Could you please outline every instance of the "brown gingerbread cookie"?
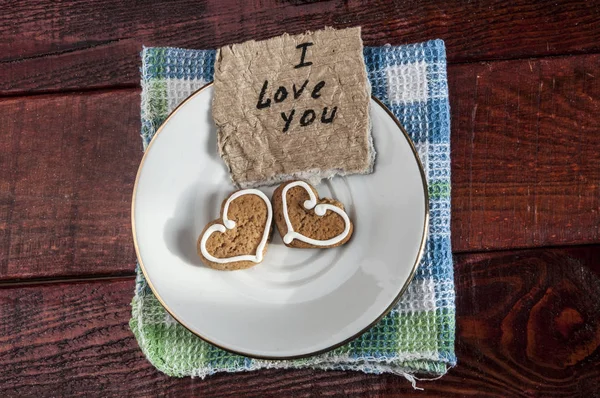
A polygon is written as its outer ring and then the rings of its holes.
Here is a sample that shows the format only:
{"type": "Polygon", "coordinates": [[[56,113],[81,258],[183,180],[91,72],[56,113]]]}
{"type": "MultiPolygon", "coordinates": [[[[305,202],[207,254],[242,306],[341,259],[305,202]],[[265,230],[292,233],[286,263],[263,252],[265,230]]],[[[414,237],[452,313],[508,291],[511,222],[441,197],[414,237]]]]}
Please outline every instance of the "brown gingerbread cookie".
{"type": "Polygon", "coordinates": [[[261,262],[266,253],[272,230],[272,223],[273,213],[271,204],[267,196],[261,191],[254,189],[243,189],[235,192],[223,201],[221,209],[221,218],[208,223],[200,235],[197,242],[197,253],[205,264],[212,268],[222,270],[235,270],[249,268],[261,262]]]}
{"type": "Polygon", "coordinates": [[[286,246],[298,248],[330,248],[345,244],[352,237],[354,226],[344,209],[343,204],[337,200],[326,198],[320,199],[315,188],[306,182],[297,180],[285,182],[276,189],[272,198],[275,222],[286,246]]]}

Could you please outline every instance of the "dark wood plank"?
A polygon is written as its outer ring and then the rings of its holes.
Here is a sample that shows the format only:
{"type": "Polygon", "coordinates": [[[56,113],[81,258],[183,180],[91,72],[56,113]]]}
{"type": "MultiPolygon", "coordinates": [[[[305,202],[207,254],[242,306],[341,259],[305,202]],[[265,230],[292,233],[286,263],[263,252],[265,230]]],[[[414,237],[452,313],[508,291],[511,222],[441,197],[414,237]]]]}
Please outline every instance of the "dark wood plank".
{"type": "Polygon", "coordinates": [[[127,325],[134,283],[132,279],[80,283],[39,285],[0,289],[0,369],[0,396],[144,396],[162,394],[182,396],[320,396],[337,394],[375,396],[389,395],[418,396],[596,396],[600,394],[600,281],[600,245],[574,248],[533,250],[459,255],[456,260],[457,304],[457,352],[460,364],[439,381],[418,383],[426,392],[414,391],[404,378],[390,375],[374,376],[355,372],[289,371],[266,371],[211,376],[205,380],[168,378],[157,371],[144,359],[127,325]]]}
{"type": "MultiPolygon", "coordinates": [[[[600,241],[600,126],[597,122],[600,106],[600,55],[573,57],[457,65],[449,68],[452,117],[453,216],[452,220],[453,248],[456,252],[592,243],[600,241]]],[[[139,91],[126,89],[106,92],[17,98],[0,101],[0,147],[4,156],[0,156],[0,246],[0,280],[34,278],[132,273],[135,259],[130,233],[129,206],[135,173],[142,154],[139,136],[139,91]]]]}
{"type": "Polygon", "coordinates": [[[453,184],[452,223],[454,250],[463,251],[600,242],[600,126],[598,119],[600,108],[600,55],[587,56],[499,62],[454,66],[449,69],[449,75],[452,121],[452,180],[453,184]]]}
{"type": "Polygon", "coordinates": [[[576,248],[546,249],[460,255],[456,257],[455,274],[458,318],[457,327],[457,350],[460,364],[474,372],[486,374],[481,378],[499,386],[505,385],[508,394],[520,393],[527,396],[595,396],[600,394],[600,264],[600,247],[596,245],[576,248]]]}
{"type": "Polygon", "coordinates": [[[10,94],[120,85],[138,84],[139,52],[143,44],[195,48],[215,48],[224,44],[252,39],[262,39],[285,32],[296,33],[325,26],[344,27],[362,25],[366,45],[402,44],[440,38],[446,40],[450,63],[596,52],[600,51],[600,3],[587,0],[546,2],[488,0],[484,2],[441,1],[422,2],[298,1],[283,2],[274,0],[257,2],[215,1],[202,2],[186,0],[170,2],[149,1],[137,4],[113,0],[101,2],[89,1],[45,1],[22,1],[3,6],[0,15],[0,37],[10,38],[0,42],[0,94],[10,94]]]}
{"type": "Polygon", "coordinates": [[[0,143],[2,151],[0,181],[0,227],[2,243],[0,251],[0,279],[112,273],[126,270],[133,273],[135,261],[130,224],[130,203],[136,171],[142,155],[142,147],[139,135],[139,91],[135,89],[61,96],[40,96],[0,101],[0,143]]]}
{"type": "Polygon", "coordinates": [[[74,51],[60,52],[46,56],[27,58],[21,61],[14,61],[0,62],[0,96],[7,95],[29,94],[43,92],[47,93],[86,88],[131,87],[139,86],[140,74],[139,75],[141,45],[133,40],[126,40],[111,41],[105,44],[90,45],[74,51]]]}

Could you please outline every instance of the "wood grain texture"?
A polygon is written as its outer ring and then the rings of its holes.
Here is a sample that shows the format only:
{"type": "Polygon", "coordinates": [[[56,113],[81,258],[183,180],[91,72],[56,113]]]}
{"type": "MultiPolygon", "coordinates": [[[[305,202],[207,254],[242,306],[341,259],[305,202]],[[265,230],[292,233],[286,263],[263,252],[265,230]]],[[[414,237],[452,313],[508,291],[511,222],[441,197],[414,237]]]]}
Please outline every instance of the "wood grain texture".
{"type": "Polygon", "coordinates": [[[112,273],[126,270],[133,272],[135,260],[130,224],[130,203],[136,171],[142,154],[142,147],[139,135],[139,90],[120,90],[115,91],[56,96],[40,96],[0,100],[0,151],[0,196],[0,279],[112,273]]]}
{"type": "MultiPolygon", "coordinates": [[[[590,243],[600,240],[600,126],[597,122],[600,106],[600,55],[456,65],[449,67],[452,119],[452,229],[453,249],[457,252],[590,243]]],[[[132,273],[135,259],[130,232],[129,207],[135,174],[142,154],[139,136],[139,91],[134,89],[6,99],[0,101],[0,148],[4,156],[0,156],[0,262],[0,279],[54,277],[132,273]]]]}
{"type": "Polygon", "coordinates": [[[449,69],[452,127],[452,227],[454,250],[461,251],[590,243],[600,241],[600,126],[597,116],[600,112],[600,55],[499,62],[454,66],[449,69]]]}
{"type": "Polygon", "coordinates": [[[0,289],[0,369],[0,396],[144,396],[162,394],[173,396],[323,396],[327,395],[366,396],[459,396],[472,395],[481,397],[544,396],[597,396],[600,392],[600,298],[600,245],[569,249],[548,249],[459,255],[456,260],[457,304],[457,351],[460,364],[441,380],[419,383],[426,391],[414,391],[404,378],[390,375],[374,376],[356,372],[288,371],[265,371],[215,375],[204,380],[168,378],[157,371],[145,360],[127,325],[134,280],[41,285],[0,289]]]}
{"type": "Polygon", "coordinates": [[[0,391],[0,396],[322,396],[488,396],[493,397],[600,396],[600,126],[598,118],[600,104],[600,47],[600,2],[583,0],[544,2],[486,0],[481,2],[443,1],[268,1],[252,2],[179,0],[168,2],[76,1],[28,0],[0,4],[0,51],[0,96],[37,95],[0,99],[0,391]],[[228,43],[325,27],[363,26],[365,45],[402,44],[442,37],[447,42],[452,119],[453,250],[463,252],[591,243],[585,246],[458,254],[454,260],[457,295],[457,353],[460,364],[441,380],[419,383],[426,391],[413,391],[404,378],[389,375],[373,376],[355,372],[269,371],[216,375],[204,380],[167,378],[147,363],[127,325],[134,282],[132,276],[100,281],[30,284],[31,280],[132,275],[135,260],[130,229],[130,197],[141,152],[139,133],[139,53],[143,45],[212,48],[228,43]]]}
{"type": "Polygon", "coordinates": [[[600,249],[597,245],[577,248],[547,249],[459,255],[456,259],[455,273],[458,317],[457,329],[459,362],[487,374],[484,379],[497,383],[510,394],[522,393],[529,396],[595,396],[600,394],[600,272],[600,249]],[[570,392],[563,390],[567,385],[570,392]]]}
{"type": "Polygon", "coordinates": [[[0,37],[12,38],[0,42],[0,95],[45,91],[138,84],[139,54],[142,46],[174,46],[190,48],[215,48],[225,44],[252,39],[263,39],[286,32],[296,33],[325,26],[344,27],[361,25],[366,45],[403,44],[438,38],[444,39],[448,47],[448,55],[450,63],[598,52],[600,48],[600,3],[587,0],[543,2],[489,0],[482,2],[444,1],[377,1],[366,3],[359,1],[282,1],[272,0],[259,2],[213,1],[202,2],[187,0],[172,2],[151,1],[136,3],[111,0],[100,3],[91,0],[55,2],[27,0],[0,5],[0,37]]]}

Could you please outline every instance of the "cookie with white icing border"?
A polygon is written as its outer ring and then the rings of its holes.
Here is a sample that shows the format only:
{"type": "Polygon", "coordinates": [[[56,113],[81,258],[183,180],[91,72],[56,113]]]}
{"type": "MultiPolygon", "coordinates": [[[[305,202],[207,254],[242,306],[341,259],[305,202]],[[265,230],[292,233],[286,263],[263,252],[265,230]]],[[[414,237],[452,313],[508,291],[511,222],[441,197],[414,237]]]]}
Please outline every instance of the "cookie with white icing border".
{"type": "Polygon", "coordinates": [[[352,236],[354,227],[352,222],[345,211],[342,203],[336,200],[328,198],[320,198],[316,189],[304,181],[297,180],[283,183],[275,190],[272,199],[275,222],[286,246],[297,248],[331,248],[345,244],[352,236]]]}
{"type": "Polygon", "coordinates": [[[235,270],[249,268],[261,262],[266,254],[272,230],[273,209],[268,197],[261,191],[254,189],[244,189],[233,193],[223,201],[221,208],[221,217],[208,223],[200,235],[197,242],[197,253],[205,264],[209,267],[220,270],[235,270]]]}

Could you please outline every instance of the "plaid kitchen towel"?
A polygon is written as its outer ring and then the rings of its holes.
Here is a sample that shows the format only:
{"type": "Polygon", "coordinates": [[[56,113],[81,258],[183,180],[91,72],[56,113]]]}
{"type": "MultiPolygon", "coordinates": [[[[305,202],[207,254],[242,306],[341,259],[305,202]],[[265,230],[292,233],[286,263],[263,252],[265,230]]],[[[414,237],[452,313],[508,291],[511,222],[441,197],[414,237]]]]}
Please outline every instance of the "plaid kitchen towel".
{"type": "MultiPolygon", "coordinates": [[[[300,360],[276,361],[250,359],[221,350],[201,340],[171,318],[154,296],[138,266],[136,287],[130,325],[144,354],[161,371],[172,376],[204,376],[220,372],[246,371],[262,368],[292,368],[309,367],[323,369],[358,370],[369,373],[392,373],[402,375],[415,384],[414,375],[440,376],[457,363],[454,350],[455,328],[455,298],[450,238],[450,131],[445,49],[443,41],[437,40],[424,43],[402,46],[364,47],[364,55],[373,94],[388,106],[404,126],[414,142],[428,177],[430,215],[429,236],[425,252],[415,277],[395,308],[377,324],[357,339],[328,353],[300,360]]],[[[215,50],[190,50],[170,48],[145,48],[142,53],[142,138],[145,149],[157,129],[173,109],[196,90],[212,80],[215,50]]]]}

